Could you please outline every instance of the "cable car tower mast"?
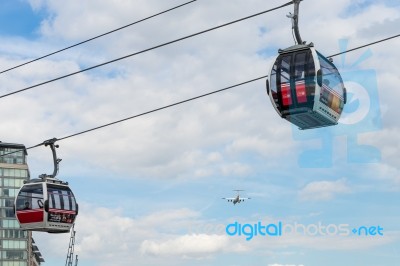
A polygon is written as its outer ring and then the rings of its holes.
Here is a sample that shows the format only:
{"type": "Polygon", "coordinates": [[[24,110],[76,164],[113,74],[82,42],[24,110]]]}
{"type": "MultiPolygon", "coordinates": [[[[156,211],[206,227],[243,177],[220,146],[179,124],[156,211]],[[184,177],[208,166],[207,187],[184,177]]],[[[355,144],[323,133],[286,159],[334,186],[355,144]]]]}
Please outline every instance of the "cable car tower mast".
{"type": "MultiPolygon", "coordinates": [[[[74,252],[75,238],[76,231],[74,230],[74,226],[73,226],[71,231],[71,235],[69,245],[66,259],[65,266],[73,266],[74,257],[73,259],[74,252]]],[[[78,255],[76,255],[76,258],[74,266],[77,266],[78,264],[78,255]]]]}

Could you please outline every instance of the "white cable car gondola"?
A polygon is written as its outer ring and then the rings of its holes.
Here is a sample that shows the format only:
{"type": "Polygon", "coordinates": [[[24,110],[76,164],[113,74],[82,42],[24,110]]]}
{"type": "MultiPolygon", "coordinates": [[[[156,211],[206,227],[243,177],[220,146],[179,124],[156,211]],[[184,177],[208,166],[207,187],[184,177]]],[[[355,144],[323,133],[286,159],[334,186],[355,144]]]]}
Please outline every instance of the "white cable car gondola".
{"type": "Polygon", "coordinates": [[[275,109],[281,117],[296,125],[301,129],[306,129],[336,125],[339,119],[346,101],[346,90],[339,72],[333,63],[317,51],[314,47],[313,43],[306,45],[301,39],[298,27],[298,13],[300,0],[294,0],[295,14],[290,16],[293,23],[293,28],[296,38],[298,44],[282,50],[280,49],[277,57],[270,71],[269,79],[267,79],[267,92],[275,109]]]}
{"type": "Polygon", "coordinates": [[[24,184],[20,189],[15,200],[15,205],[16,217],[22,229],[33,231],[40,231],[52,233],[67,233],[73,225],[78,212],[78,205],[74,196],[67,183],[55,178],[58,171],[58,163],[62,160],[56,158],[55,148],[59,146],[54,144],[57,139],[52,139],[44,142],[45,147],[49,145],[53,153],[54,169],[53,175],[41,175],[39,179],[33,179],[24,184]]]}

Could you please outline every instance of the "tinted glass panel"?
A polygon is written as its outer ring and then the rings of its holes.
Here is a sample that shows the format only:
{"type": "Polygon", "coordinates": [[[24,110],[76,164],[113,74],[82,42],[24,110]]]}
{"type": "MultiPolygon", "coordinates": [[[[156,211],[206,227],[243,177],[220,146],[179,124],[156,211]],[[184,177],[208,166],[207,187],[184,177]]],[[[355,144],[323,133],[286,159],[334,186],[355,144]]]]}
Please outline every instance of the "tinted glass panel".
{"type": "Polygon", "coordinates": [[[273,96],[276,95],[277,91],[276,78],[277,66],[276,62],[273,66],[270,76],[271,81],[271,85],[270,89],[273,94],[273,96]]]}
{"type": "Polygon", "coordinates": [[[312,54],[310,50],[306,50],[308,51],[298,52],[295,57],[294,76],[295,87],[297,102],[299,106],[303,107],[308,106],[306,107],[312,108],[314,103],[315,89],[315,66],[312,54]]]}
{"type": "Polygon", "coordinates": [[[48,220],[49,222],[58,223],[67,223],[72,224],[76,217],[76,204],[75,199],[72,192],[69,187],[50,184],[48,184],[49,205],[48,220]]]}
{"type": "Polygon", "coordinates": [[[69,187],[60,186],[48,184],[49,206],[51,208],[67,210],[76,210],[76,204],[75,199],[72,192],[69,188],[69,187]]]}
{"type": "Polygon", "coordinates": [[[318,54],[318,55],[322,72],[322,82],[328,87],[334,91],[343,99],[344,91],[344,87],[343,82],[339,73],[336,67],[323,56],[319,53],[318,54]]]}
{"type": "Polygon", "coordinates": [[[318,53],[318,55],[321,67],[322,75],[322,84],[320,101],[339,114],[342,112],[344,105],[344,85],[341,77],[338,71],[334,65],[325,58],[325,57],[318,53]]]}
{"type": "Polygon", "coordinates": [[[302,53],[297,53],[295,57],[294,70],[294,78],[297,80],[301,79],[305,79],[305,75],[306,59],[306,53],[304,52],[300,52],[302,53]]]}
{"type": "Polygon", "coordinates": [[[16,206],[17,210],[31,209],[35,209],[43,207],[43,189],[42,184],[35,184],[33,185],[26,185],[21,189],[19,194],[18,194],[16,202],[16,206]]]}
{"type": "Polygon", "coordinates": [[[291,56],[283,56],[282,58],[280,72],[280,82],[282,83],[286,83],[290,82],[290,66],[291,56]]]}

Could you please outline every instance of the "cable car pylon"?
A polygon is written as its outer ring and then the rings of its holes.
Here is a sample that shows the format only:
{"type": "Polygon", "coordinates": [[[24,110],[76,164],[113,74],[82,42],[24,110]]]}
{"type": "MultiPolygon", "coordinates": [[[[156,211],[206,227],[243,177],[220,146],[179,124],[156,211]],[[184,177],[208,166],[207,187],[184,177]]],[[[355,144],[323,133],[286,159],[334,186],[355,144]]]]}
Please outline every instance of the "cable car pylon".
{"type": "MultiPolygon", "coordinates": [[[[72,227],[70,239],[67,255],[66,259],[65,266],[73,266],[73,265],[74,257],[73,259],[74,252],[75,238],[76,232],[74,229],[74,224],[72,227]]],[[[76,255],[75,266],[79,265],[78,264],[78,255],[76,255]]]]}

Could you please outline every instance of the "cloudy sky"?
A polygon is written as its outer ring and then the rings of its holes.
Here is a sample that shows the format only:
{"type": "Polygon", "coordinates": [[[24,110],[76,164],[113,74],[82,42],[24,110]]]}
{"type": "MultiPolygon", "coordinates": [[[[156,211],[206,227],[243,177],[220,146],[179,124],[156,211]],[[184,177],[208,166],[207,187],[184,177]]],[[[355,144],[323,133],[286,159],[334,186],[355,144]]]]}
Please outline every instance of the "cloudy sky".
{"type": "MultiPolygon", "coordinates": [[[[75,250],[81,266],[106,265],[228,265],[304,266],[397,265],[400,258],[400,162],[399,77],[400,39],[398,38],[333,58],[345,81],[350,97],[339,126],[302,132],[278,116],[267,97],[264,79],[104,128],[60,141],[58,155],[62,160],[58,177],[70,183],[80,205],[80,212],[76,224],[77,236],[75,250]],[[248,242],[244,236],[228,236],[224,227],[235,222],[248,223],[303,225],[308,227],[329,226],[329,235],[285,234],[281,236],[256,236],[248,242]],[[361,226],[383,228],[383,235],[335,234],[335,227],[344,226],[350,230],[361,226]],[[221,199],[235,195],[234,189],[243,189],[242,195],[252,199],[235,206],[221,199]]],[[[290,20],[285,16],[294,9],[290,6],[95,69],[0,99],[1,124],[0,141],[33,146],[53,137],[60,138],[210,92],[267,75],[278,49],[294,45],[290,20]]],[[[0,71],[125,25],[185,2],[176,0],[3,0],[0,4],[0,71]]],[[[25,66],[0,74],[0,96],[201,31],[284,4],[283,0],[199,0],[171,12],[25,66]]],[[[306,0],[301,3],[300,28],[303,39],[314,44],[319,51],[328,56],[347,49],[399,34],[400,4],[394,0],[306,0]]],[[[63,265],[68,248],[69,235],[33,234],[47,265],[63,265]]],[[[49,148],[40,147],[28,150],[31,177],[53,172],[49,148]]]]}

